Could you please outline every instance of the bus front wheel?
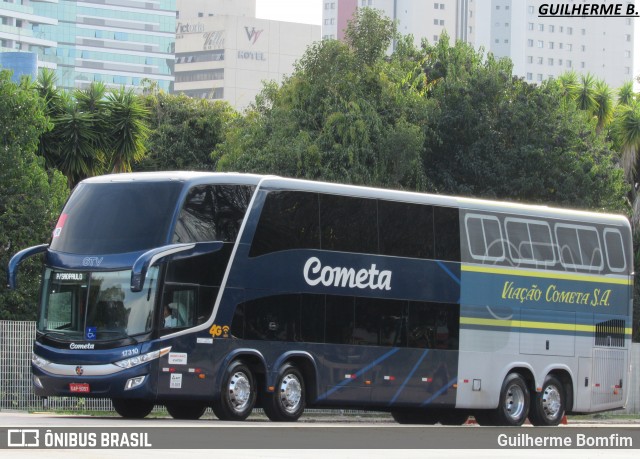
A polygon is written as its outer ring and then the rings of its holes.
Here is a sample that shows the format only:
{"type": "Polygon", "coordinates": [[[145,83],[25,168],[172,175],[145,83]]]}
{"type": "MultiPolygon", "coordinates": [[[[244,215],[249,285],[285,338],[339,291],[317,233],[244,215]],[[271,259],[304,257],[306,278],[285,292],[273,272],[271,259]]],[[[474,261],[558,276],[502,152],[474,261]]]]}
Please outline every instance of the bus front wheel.
{"type": "Polygon", "coordinates": [[[557,426],[561,421],[565,413],[566,400],[564,388],[561,382],[555,377],[550,375],[546,378],[541,391],[533,395],[531,410],[529,414],[529,420],[535,426],[557,426]]]}
{"type": "Polygon", "coordinates": [[[273,393],[267,394],[263,407],[266,415],[271,421],[282,422],[294,422],[298,420],[303,413],[306,405],[304,380],[300,371],[294,366],[290,364],[285,364],[280,370],[273,393]]]}
{"type": "Polygon", "coordinates": [[[256,399],[256,393],[255,380],[249,367],[241,361],[233,361],[227,368],[223,377],[219,399],[213,405],[214,414],[221,420],[240,421],[245,420],[251,413],[255,405],[256,399]]]}
{"type": "Polygon", "coordinates": [[[122,418],[141,419],[146,417],[151,412],[155,405],[153,401],[130,399],[112,399],[112,403],[115,410],[122,418]]]}
{"type": "Polygon", "coordinates": [[[174,419],[193,420],[197,420],[203,415],[206,410],[206,406],[199,404],[195,403],[179,402],[172,402],[165,405],[168,412],[174,419]]]}

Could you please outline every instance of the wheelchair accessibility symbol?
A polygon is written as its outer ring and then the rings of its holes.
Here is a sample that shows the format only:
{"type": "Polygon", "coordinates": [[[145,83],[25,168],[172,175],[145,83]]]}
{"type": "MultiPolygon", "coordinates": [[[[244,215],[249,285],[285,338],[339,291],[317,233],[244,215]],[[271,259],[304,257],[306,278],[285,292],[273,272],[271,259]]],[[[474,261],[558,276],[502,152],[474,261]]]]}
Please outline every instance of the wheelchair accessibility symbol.
{"type": "Polygon", "coordinates": [[[85,338],[88,340],[94,340],[96,339],[97,331],[97,327],[87,327],[85,333],[85,338]]]}

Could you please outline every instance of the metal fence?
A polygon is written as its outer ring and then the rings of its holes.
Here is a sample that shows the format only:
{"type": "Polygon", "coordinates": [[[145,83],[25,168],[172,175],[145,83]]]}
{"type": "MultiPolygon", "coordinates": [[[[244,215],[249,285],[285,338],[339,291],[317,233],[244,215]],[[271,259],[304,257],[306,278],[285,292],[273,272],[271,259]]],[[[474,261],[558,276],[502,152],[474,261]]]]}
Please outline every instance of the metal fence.
{"type": "MultiPolygon", "coordinates": [[[[31,388],[30,364],[31,360],[32,344],[35,337],[35,322],[11,321],[0,321],[0,409],[25,410],[101,411],[113,411],[110,399],[92,399],[76,397],[50,397],[46,398],[35,396],[31,388]]],[[[640,344],[633,344],[631,390],[626,413],[640,413],[640,344]]],[[[156,407],[155,411],[164,411],[163,407],[156,407]]]]}

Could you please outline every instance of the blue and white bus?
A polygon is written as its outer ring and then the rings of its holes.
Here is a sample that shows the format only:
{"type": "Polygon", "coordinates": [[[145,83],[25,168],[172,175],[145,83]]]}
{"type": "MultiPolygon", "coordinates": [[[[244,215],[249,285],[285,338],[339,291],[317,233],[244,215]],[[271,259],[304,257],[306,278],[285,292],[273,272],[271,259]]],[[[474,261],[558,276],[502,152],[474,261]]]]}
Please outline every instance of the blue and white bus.
{"type": "Polygon", "coordinates": [[[566,413],[588,413],[624,407],[629,392],[633,262],[630,224],[623,216],[243,174],[167,172],[112,175],[87,179],[76,187],[59,218],[50,243],[24,250],[13,257],[9,267],[9,286],[15,286],[18,266],[24,258],[43,252],[44,266],[32,365],[34,391],[41,396],[110,397],[117,412],[124,417],[145,417],[155,405],[164,405],[174,418],[198,419],[208,406],[222,420],[243,420],[258,406],[274,421],[296,421],[307,407],[336,407],[388,411],[400,423],[461,424],[472,414],[481,425],[520,426],[527,418],[535,425],[558,425],[566,413]]]}

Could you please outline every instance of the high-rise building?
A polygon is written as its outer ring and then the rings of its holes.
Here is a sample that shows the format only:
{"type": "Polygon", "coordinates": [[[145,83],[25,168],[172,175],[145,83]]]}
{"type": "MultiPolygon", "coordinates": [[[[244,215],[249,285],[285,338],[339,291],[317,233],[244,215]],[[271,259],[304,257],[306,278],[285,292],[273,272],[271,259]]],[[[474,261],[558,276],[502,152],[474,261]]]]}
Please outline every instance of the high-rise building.
{"type": "Polygon", "coordinates": [[[477,0],[469,7],[473,17],[474,36],[472,43],[477,47],[481,47],[499,57],[510,57],[514,65],[514,74],[525,78],[527,82],[537,83],[569,71],[574,71],[580,74],[590,74],[605,81],[611,88],[616,88],[640,73],[640,59],[634,59],[638,38],[636,32],[640,19],[627,17],[572,17],[550,16],[543,17],[539,13],[539,8],[544,2],[540,0],[477,0]]]}
{"type": "Polygon", "coordinates": [[[302,57],[307,47],[320,39],[320,26],[262,19],[256,18],[256,0],[178,0],[178,16],[176,40],[175,92],[183,93],[191,97],[220,100],[225,100],[237,109],[242,109],[248,106],[262,89],[265,81],[281,82],[284,76],[293,72],[295,62],[302,57]]]}
{"type": "MultiPolygon", "coordinates": [[[[0,4],[0,52],[29,52],[35,49],[55,49],[57,46],[57,41],[43,37],[33,31],[33,27],[44,25],[56,26],[58,23],[57,19],[43,15],[37,13],[34,8],[34,4],[39,3],[57,3],[57,0],[42,0],[38,2],[35,0],[3,0],[0,4]]],[[[44,62],[38,62],[39,66],[49,66],[44,62]]],[[[5,61],[3,65],[8,66],[8,61],[5,61]]]]}
{"type": "Polygon", "coordinates": [[[418,46],[424,37],[432,42],[437,41],[442,33],[446,31],[451,39],[457,39],[466,40],[467,29],[466,24],[466,12],[469,0],[440,0],[436,1],[422,0],[323,0],[323,12],[322,31],[323,39],[344,39],[344,32],[348,22],[358,7],[369,7],[380,11],[386,16],[396,21],[398,25],[398,31],[403,35],[413,35],[415,42],[418,46]]]}
{"type": "MultiPolygon", "coordinates": [[[[589,73],[615,88],[640,74],[640,58],[634,58],[640,47],[640,34],[635,31],[640,25],[640,19],[632,17],[541,17],[538,11],[544,0],[323,0],[323,29],[322,34],[325,39],[343,39],[347,22],[358,7],[370,7],[380,10],[387,16],[397,21],[399,32],[404,35],[412,34],[416,43],[425,38],[433,44],[445,30],[452,39],[465,41],[498,57],[509,57],[514,65],[513,73],[534,84],[571,70],[584,74],[589,73]]],[[[567,5],[579,4],[580,0],[570,0],[567,5]]]]}
{"type": "Polygon", "coordinates": [[[176,14],[175,0],[155,0],[151,2],[143,0],[61,0],[53,2],[31,2],[34,12],[40,16],[56,19],[56,23],[33,24],[32,31],[35,36],[57,43],[55,47],[34,46],[30,47],[39,54],[39,59],[56,68],[59,86],[66,89],[85,87],[93,81],[101,81],[108,87],[140,87],[143,78],[156,82],[161,89],[170,90],[173,81],[174,49],[176,14]]]}

